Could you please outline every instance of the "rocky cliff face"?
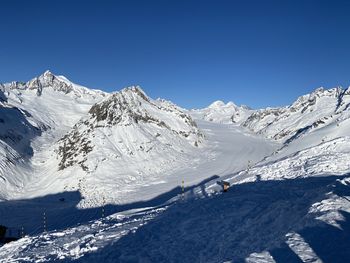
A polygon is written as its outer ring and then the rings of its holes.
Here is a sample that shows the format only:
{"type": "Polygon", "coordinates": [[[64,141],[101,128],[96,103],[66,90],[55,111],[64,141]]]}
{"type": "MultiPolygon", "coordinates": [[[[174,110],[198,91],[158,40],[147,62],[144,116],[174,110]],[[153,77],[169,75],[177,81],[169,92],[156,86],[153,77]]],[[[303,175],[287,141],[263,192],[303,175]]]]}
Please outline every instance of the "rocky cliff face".
{"type": "Polygon", "coordinates": [[[37,94],[39,97],[42,93],[44,87],[49,87],[53,88],[53,90],[62,92],[67,94],[73,91],[73,86],[71,83],[67,83],[61,80],[55,76],[49,71],[46,71],[44,74],[37,78],[35,78],[30,81],[26,84],[29,90],[30,89],[37,90],[37,94]]]}

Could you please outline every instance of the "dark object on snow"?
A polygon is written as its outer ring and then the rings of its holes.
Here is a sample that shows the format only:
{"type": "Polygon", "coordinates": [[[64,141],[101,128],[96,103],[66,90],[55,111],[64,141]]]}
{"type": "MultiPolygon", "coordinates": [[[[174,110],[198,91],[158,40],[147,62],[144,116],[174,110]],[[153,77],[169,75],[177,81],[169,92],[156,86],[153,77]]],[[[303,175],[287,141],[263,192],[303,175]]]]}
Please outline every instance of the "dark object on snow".
{"type": "Polygon", "coordinates": [[[3,244],[8,243],[12,241],[18,240],[20,237],[20,231],[16,229],[5,227],[7,226],[0,225],[0,244],[3,244]]]}
{"type": "Polygon", "coordinates": [[[222,180],[223,181],[217,181],[217,184],[221,186],[223,188],[223,192],[227,192],[230,186],[230,183],[226,181],[222,180]]]}
{"type": "Polygon", "coordinates": [[[5,239],[5,235],[6,233],[7,227],[6,227],[2,225],[0,225],[0,239],[1,241],[4,237],[5,239]]]}
{"type": "Polygon", "coordinates": [[[64,202],[65,200],[65,198],[60,198],[59,201],[64,202]]]}
{"type": "Polygon", "coordinates": [[[223,181],[223,191],[226,192],[227,192],[230,186],[230,183],[225,181],[223,181]]]}

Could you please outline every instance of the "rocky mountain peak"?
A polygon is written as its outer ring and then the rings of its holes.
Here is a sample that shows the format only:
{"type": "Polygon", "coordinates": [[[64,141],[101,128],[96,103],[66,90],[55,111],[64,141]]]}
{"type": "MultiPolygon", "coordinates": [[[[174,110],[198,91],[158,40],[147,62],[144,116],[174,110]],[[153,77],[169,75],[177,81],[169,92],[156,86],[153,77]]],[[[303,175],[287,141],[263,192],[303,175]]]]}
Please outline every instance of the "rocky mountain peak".
{"type": "Polygon", "coordinates": [[[142,100],[150,103],[150,99],[142,89],[141,87],[137,85],[138,86],[133,86],[127,87],[121,90],[120,92],[121,94],[122,92],[125,97],[129,97],[133,100],[137,100],[138,101],[142,100]]]}
{"type": "Polygon", "coordinates": [[[55,91],[64,93],[76,98],[80,98],[82,97],[96,99],[102,98],[108,96],[105,92],[98,90],[89,89],[85,87],[75,84],[63,76],[57,76],[48,70],[39,76],[32,79],[27,82],[22,82],[14,81],[10,83],[1,84],[0,87],[3,91],[8,90],[32,90],[36,91],[36,96],[41,96],[45,89],[49,89],[55,91]]]}
{"type": "Polygon", "coordinates": [[[119,92],[114,93],[101,102],[96,104],[90,109],[89,113],[94,121],[95,123],[104,122],[104,125],[129,125],[140,122],[157,124],[159,126],[169,127],[166,123],[170,120],[162,120],[164,114],[170,113],[181,119],[188,124],[196,128],[196,125],[190,116],[181,111],[179,108],[172,104],[159,100],[153,100],[148,97],[141,87],[137,86],[132,86],[123,89],[119,92]]]}
{"type": "Polygon", "coordinates": [[[26,83],[28,89],[33,89],[37,90],[37,95],[39,96],[42,94],[43,88],[50,87],[52,87],[55,91],[59,91],[63,92],[67,94],[73,90],[73,84],[66,81],[63,81],[55,76],[55,75],[48,70],[41,75],[31,80],[26,83]]]}
{"type": "Polygon", "coordinates": [[[44,78],[49,80],[53,80],[56,76],[49,70],[46,70],[43,74],[38,77],[40,78],[44,78]]]}
{"type": "Polygon", "coordinates": [[[109,134],[108,141],[113,143],[120,153],[130,157],[138,153],[143,158],[156,151],[167,151],[181,153],[182,147],[197,148],[202,141],[203,137],[196,124],[190,116],[171,103],[164,101],[150,99],[139,86],[132,86],[112,94],[102,101],[92,106],[88,116],[75,125],[71,131],[61,140],[58,152],[62,159],[59,168],[64,169],[75,164],[79,164],[84,170],[90,170],[88,163],[89,156],[94,154],[95,145],[103,144],[106,139],[106,135],[101,139],[97,134],[109,134]]]}

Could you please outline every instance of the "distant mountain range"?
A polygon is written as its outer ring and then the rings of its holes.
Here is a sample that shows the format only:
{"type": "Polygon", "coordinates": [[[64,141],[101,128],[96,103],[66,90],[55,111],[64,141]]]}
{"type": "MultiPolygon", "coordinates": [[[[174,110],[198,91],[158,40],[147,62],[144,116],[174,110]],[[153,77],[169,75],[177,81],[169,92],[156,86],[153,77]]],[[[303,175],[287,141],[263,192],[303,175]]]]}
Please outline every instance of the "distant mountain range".
{"type": "Polygon", "coordinates": [[[125,88],[118,92],[109,93],[80,86],[61,76],[57,76],[48,71],[43,74],[25,83],[15,82],[0,84],[0,197],[5,200],[68,190],[79,190],[86,197],[83,206],[94,206],[100,199],[102,189],[113,189],[136,183],[140,184],[156,174],[188,165],[188,160],[194,160],[204,152],[208,143],[205,132],[196,126],[198,121],[205,121],[222,125],[230,125],[263,136],[267,139],[286,145],[307,134],[332,125],[336,125],[349,118],[350,106],[350,89],[335,88],[328,90],[320,88],[309,94],[301,96],[292,104],[285,107],[254,110],[246,106],[238,106],[231,102],[216,101],[208,107],[203,109],[185,110],[168,101],[150,99],[140,87],[136,86],[125,88]]]}

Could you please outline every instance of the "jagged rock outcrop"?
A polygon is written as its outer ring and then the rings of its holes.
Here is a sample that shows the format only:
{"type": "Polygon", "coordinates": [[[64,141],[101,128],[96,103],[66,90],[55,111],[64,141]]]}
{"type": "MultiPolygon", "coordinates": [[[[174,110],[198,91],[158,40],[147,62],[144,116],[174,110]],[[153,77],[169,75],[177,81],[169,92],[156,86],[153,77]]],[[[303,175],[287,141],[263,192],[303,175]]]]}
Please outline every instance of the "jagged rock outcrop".
{"type": "Polygon", "coordinates": [[[67,82],[61,80],[54,75],[49,71],[46,71],[44,74],[39,77],[35,78],[28,82],[26,84],[29,90],[30,89],[37,90],[37,95],[39,96],[42,94],[43,88],[48,87],[52,87],[54,91],[59,91],[63,92],[67,94],[73,90],[73,85],[70,83],[65,83],[67,82]]]}
{"type": "Polygon", "coordinates": [[[87,155],[95,149],[99,149],[105,141],[113,145],[118,157],[127,156],[137,156],[144,158],[153,151],[174,151],[178,152],[185,151],[189,147],[197,147],[201,144],[203,137],[196,124],[189,115],[180,110],[177,106],[167,101],[161,100],[152,100],[137,86],[133,86],[122,90],[111,95],[101,102],[93,105],[89,111],[89,115],[74,126],[72,130],[59,142],[58,153],[60,160],[59,169],[64,169],[78,163],[83,169],[88,170],[90,166],[87,163],[87,155]]]}

